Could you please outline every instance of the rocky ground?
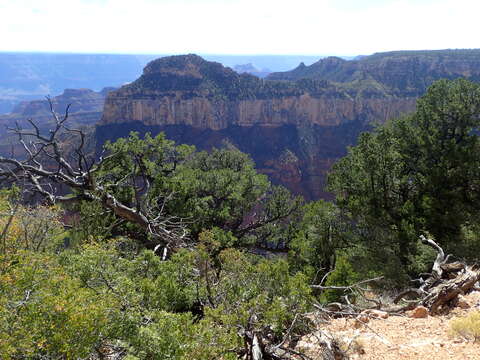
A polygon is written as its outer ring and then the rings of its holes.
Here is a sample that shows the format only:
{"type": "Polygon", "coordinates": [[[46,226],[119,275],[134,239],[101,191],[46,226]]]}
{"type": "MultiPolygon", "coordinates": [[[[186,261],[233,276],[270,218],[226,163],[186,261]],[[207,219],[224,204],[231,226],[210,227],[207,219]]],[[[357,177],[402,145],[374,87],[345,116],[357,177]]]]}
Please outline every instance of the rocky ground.
{"type": "Polygon", "coordinates": [[[475,342],[452,334],[449,326],[452,319],[466,316],[471,312],[480,311],[480,291],[475,291],[465,296],[448,314],[431,316],[426,313],[412,311],[401,316],[381,314],[385,319],[381,318],[376,314],[364,315],[356,318],[341,318],[335,319],[321,326],[319,332],[304,336],[297,344],[296,350],[303,353],[313,359],[322,359],[322,352],[318,344],[318,339],[321,333],[330,334],[340,342],[340,348],[347,349],[351,359],[379,359],[383,360],[396,359],[456,359],[461,360],[472,359],[480,359],[480,341],[475,342]]]}

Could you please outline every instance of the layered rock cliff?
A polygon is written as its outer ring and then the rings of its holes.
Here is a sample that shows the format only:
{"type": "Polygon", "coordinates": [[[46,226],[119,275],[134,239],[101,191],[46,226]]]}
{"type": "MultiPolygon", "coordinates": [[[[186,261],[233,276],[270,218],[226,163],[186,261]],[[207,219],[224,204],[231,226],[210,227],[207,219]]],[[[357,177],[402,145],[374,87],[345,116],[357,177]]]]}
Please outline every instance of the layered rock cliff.
{"type": "Polygon", "coordinates": [[[475,79],[480,72],[480,61],[474,55],[461,66],[456,56],[469,57],[463,54],[447,56],[443,53],[434,54],[433,58],[418,54],[378,54],[355,61],[348,61],[338,58],[328,58],[310,66],[302,65],[290,72],[271,74],[268,81],[248,74],[239,74],[217,63],[207,61],[195,55],[176,56],[158,59],[148,64],[139,79],[109,94],[105,102],[103,117],[97,128],[97,141],[113,140],[133,130],[156,133],[163,131],[177,142],[195,144],[200,150],[218,146],[226,139],[253,157],[258,168],[272,179],[309,198],[325,197],[324,186],[326,172],[337,159],[345,154],[347,146],[354,144],[359,133],[369,129],[374,122],[381,122],[414,110],[416,97],[421,94],[432,81],[440,77],[458,77],[464,75],[475,79]]]}
{"type": "Polygon", "coordinates": [[[324,126],[337,126],[347,121],[357,120],[359,116],[368,115],[369,120],[383,121],[404,111],[411,110],[412,100],[407,98],[386,98],[382,92],[370,91],[359,98],[350,92],[327,81],[301,80],[296,82],[272,81],[265,81],[248,74],[238,74],[218,63],[208,62],[195,55],[163,58],[153,62],[146,67],[142,76],[136,81],[110,94],[106,101],[102,120],[102,124],[139,121],[146,125],[185,125],[216,130],[224,129],[232,125],[247,126],[259,125],[270,126],[313,124],[324,126]]]}

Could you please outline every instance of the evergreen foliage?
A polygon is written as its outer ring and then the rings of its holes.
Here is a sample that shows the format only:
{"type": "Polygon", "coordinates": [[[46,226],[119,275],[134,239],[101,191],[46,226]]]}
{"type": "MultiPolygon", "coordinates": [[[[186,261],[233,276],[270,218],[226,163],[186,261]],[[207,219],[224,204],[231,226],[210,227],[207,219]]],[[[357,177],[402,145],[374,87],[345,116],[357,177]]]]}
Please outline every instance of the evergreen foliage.
{"type": "Polygon", "coordinates": [[[191,244],[185,249],[176,249],[166,260],[159,256],[157,249],[148,249],[148,236],[141,228],[120,218],[94,201],[83,200],[75,207],[74,226],[67,232],[60,222],[61,208],[42,206],[30,208],[20,203],[13,190],[4,192],[0,200],[2,235],[0,258],[0,314],[0,356],[5,359],[24,358],[86,358],[94,354],[100,355],[104,348],[119,349],[130,359],[236,359],[244,348],[243,337],[238,329],[261,330],[270,328],[272,341],[281,342],[287,328],[292,334],[305,332],[304,321],[297,320],[297,315],[308,311],[314,301],[306,275],[293,269],[287,260],[278,257],[268,258],[255,253],[257,246],[274,247],[288,253],[287,242],[282,241],[281,235],[288,232],[288,219],[300,209],[301,202],[284,188],[272,186],[265,176],[257,173],[251,160],[236,149],[229,148],[197,153],[191,147],[175,145],[162,136],[139,138],[135,133],[129,138],[105,145],[111,155],[97,172],[94,180],[110,187],[116,197],[126,204],[137,202],[135,186],[122,181],[134,174],[146,174],[151,183],[142,199],[155,205],[155,200],[173,194],[164,204],[166,213],[186,219],[191,244]],[[41,229],[41,245],[32,246],[38,238],[41,229]]]}
{"type": "Polygon", "coordinates": [[[360,136],[357,146],[350,148],[348,155],[335,165],[329,179],[329,187],[337,194],[337,202],[357,223],[362,238],[368,243],[367,248],[374,250],[379,247],[385,251],[392,251],[392,257],[399,260],[403,269],[409,272],[416,266],[417,238],[423,232],[431,233],[443,247],[459,256],[475,257],[475,253],[458,253],[464,247],[465,231],[477,222],[480,208],[479,196],[480,174],[480,145],[478,133],[480,122],[480,86],[465,80],[448,81],[443,79],[430,87],[426,95],[418,100],[416,113],[394,120],[370,133],[365,133],[360,136]]]}

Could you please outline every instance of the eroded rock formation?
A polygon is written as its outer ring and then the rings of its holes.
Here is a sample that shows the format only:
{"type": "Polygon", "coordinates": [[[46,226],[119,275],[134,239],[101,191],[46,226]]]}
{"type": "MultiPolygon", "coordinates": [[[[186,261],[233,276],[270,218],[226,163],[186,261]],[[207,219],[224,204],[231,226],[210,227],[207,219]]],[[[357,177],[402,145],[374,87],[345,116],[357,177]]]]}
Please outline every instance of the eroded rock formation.
{"type": "Polygon", "coordinates": [[[248,74],[240,74],[217,63],[207,61],[196,55],[175,56],[158,59],[148,64],[139,79],[109,94],[106,100],[102,119],[97,128],[97,140],[98,144],[127,135],[130,130],[156,133],[163,131],[177,142],[193,144],[202,149],[220,146],[226,139],[241,150],[250,154],[261,171],[269,175],[272,180],[310,198],[327,197],[324,188],[326,172],[338,158],[345,155],[347,146],[354,144],[359,133],[371,128],[372,123],[382,123],[389,119],[414,110],[416,97],[424,92],[430,83],[446,74],[451,77],[480,74],[480,62],[470,56],[464,67],[460,66],[457,56],[466,56],[464,52],[447,56],[441,53],[420,57],[403,53],[386,56],[375,55],[356,61],[347,61],[337,58],[328,58],[310,66],[301,66],[291,72],[271,74],[268,78],[277,80],[264,80],[248,74]]]}

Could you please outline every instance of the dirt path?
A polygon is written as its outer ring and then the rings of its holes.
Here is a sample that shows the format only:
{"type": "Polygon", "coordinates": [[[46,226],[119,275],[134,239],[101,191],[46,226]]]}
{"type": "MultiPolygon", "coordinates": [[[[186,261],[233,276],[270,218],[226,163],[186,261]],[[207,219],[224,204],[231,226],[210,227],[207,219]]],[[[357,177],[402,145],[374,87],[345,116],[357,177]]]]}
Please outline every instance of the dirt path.
{"type": "MultiPolygon", "coordinates": [[[[480,311],[480,292],[473,292],[465,297],[470,305],[468,309],[455,308],[447,315],[416,319],[403,316],[391,316],[386,319],[372,319],[366,324],[355,329],[355,319],[335,319],[321,330],[326,330],[337,337],[348,339],[355,338],[359,348],[364,350],[352,355],[352,359],[386,360],[407,359],[416,360],[420,359],[439,360],[447,359],[470,360],[480,360],[480,342],[475,343],[450,335],[450,320],[455,317],[462,317],[473,311],[480,311]]],[[[315,359],[319,357],[313,342],[309,342],[307,336],[303,339],[303,344],[306,348],[306,353],[315,359]]]]}

